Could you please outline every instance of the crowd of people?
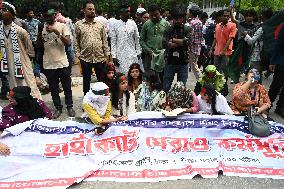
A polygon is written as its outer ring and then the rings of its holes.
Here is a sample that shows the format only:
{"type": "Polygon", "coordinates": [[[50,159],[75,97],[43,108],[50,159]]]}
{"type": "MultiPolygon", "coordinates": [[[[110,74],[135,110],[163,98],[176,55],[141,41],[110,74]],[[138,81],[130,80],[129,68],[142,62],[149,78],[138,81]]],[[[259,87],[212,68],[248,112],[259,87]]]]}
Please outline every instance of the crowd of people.
{"type": "MultiPolygon", "coordinates": [[[[96,125],[95,132],[99,135],[105,132],[106,125],[112,122],[127,120],[129,115],[142,111],[171,111],[181,107],[187,113],[202,113],[214,115],[245,115],[251,106],[256,107],[256,114],[260,114],[269,119],[269,111],[281,90],[275,112],[284,118],[284,91],[283,87],[284,59],[284,23],[279,29],[276,40],[274,53],[263,58],[263,29],[261,23],[273,16],[273,11],[266,7],[262,12],[262,20],[258,19],[256,12],[252,9],[244,11],[242,19],[236,19],[232,7],[212,13],[210,17],[197,6],[193,5],[185,9],[184,6],[176,5],[164,14],[158,5],[150,5],[147,10],[141,6],[136,11],[135,18],[131,17],[131,7],[126,3],[121,4],[118,11],[119,15],[113,14],[110,19],[91,1],[86,1],[82,6],[83,17],[74,23],[70,18],[62,16],[60,9],[56,3],[51,3],[43,7],[40,18],[36,20],[33,9],[27,9],[25,21],[16,17],[16,9],[11,3],[2,2],[2,18],[0,29],[1,61],[1,99],[9,99],[10,104],[3,108],[0,123],[0,129],[4,129],[19,123],[39,118],[56,119],[61,116],[63,107],[59,94],[63,88],[68,116],[72,117],[76,116],[73,106],[71,82],[71,66],[79,59],[82,73],[84,98],[82,103],[83,117],[88,121],[96,125]],[[246,50],[250,58],[250,66],[246,71],[245,81],[236,83],[230,102],[224,97],[228,95],[228,77],[226,69],[229,61],[239,43],[245,43],[246,50]],[[41,94],[45,94],[50,92],[56,111],[52,113],[42,100],[41,94]],[[269,74],[274,72],[274,77],[269,91],[262,85],[263,73],[269,74]],[[191,70],[196,80],[195,89],[189,89],[186,84],[191,70]],[[91,77],[95,73],[97,81],[93,86],[90,85],[91,77]],[[173,83],[176,74],[177,82],[173,83]]],[[[0,153],[5,154],[10,153],[6,146],[0,143],[0,153]]]]}

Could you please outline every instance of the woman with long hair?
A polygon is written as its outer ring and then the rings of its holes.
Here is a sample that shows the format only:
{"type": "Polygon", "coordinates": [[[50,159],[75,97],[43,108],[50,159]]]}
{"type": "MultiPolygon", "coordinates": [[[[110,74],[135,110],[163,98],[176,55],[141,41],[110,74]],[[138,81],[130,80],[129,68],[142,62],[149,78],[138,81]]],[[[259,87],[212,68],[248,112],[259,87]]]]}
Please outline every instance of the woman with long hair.
{"type": "MultiPolygon", "coordinates": [[[[142,88],[142,84],[143,78],[142,79],[143,73],[141,69],[139,64],[137,63],[133,63],[130,67],[128,73],[128,87],[129,91],[130,91],[134,94],[136,103],[137,103],[137,102],[139,95],[140,92],[142,88]]],[[[137,104],[136,105],[135,107],[137,108],[137,104]]]]}
{"type": "Polygon", "coordinates": [[[52,113],[42,100],[34,98],[31,95],[31,88],[27,86],[20,86],[13,88],[10,92],[9,98],[10,104],[2,109],[2,117],[0,120],[0,129],[4,129],[8,127],[10,127],[19,123],[22,123],[27,121],[45,117],[51,119],[52,117],[52,113]]]}
{"type": "Polygon", "coordinates": [[[102,81],[109,87],[111,87],[111,84],[113,80],[114,76],[116,72],[115,67],[112,63],[106,63],[105,66],[104,72],[102,77],[102,81]]]}
{"type": "Polygon", "coordinates": [[[111,93],[112,112],[112,116],[117,117],[123,116],[127,116],[131,114],[136,112],[135,107],[135,98],[133,94],[133,93],[128,90],[128,82],[126,76],[122,73],[116,73],[110,89],[111,93]]]}
{"type": "Polygon", "coordinates": [[[211,114],[216,115],[222,115],[227,114],[231,115],[234,113],[233,112],[227,102],[226,98],[221,94],[216,91],[214,87],[210,84],[205,84],[201,89],[200,95],[197,96],[199,107],[199,111],[203,113],[211,114]]]}
{"type": "Polygon", "coordinates": [[[165,108],[166,100],[166,94],[162,89],[162,85],[158,75],[154,70],[148,70],[144,75],[144,80],[142,84],[143,85],[138,99],[138,106],[137,111],[159,111],[164,109],[165,108]]]}

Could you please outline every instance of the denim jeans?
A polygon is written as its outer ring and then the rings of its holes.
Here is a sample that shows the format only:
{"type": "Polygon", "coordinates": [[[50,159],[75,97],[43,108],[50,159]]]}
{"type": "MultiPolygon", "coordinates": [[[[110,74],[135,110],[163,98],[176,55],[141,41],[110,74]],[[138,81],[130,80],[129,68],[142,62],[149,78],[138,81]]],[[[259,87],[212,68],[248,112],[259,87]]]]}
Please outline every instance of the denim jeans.
{"type": "Polygon", "coordinates": [[[166,64],[165,68],[164,69],[164,74],[163,89],[166,93],[167,92],[170,90],[172,83],[174,79],[175,74],[177,73],[177,81],[183,82],[185,86],[188,78],[188,64],[166,64]]]}

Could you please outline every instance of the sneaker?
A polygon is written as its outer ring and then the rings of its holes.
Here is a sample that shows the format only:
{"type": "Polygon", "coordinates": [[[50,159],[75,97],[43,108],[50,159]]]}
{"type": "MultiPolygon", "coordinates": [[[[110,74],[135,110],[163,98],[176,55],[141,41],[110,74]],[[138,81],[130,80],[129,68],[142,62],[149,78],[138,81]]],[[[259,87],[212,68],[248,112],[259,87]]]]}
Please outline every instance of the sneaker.
{"type": "Polygon", "coordinates": [[[58,110],[58,108],[54,113],[52,118],[54,119],[58,119],[56,118],[60,117],[61,113],[62,115],[62,110],[58,110]]]}
{"type": "Polygon", "coordinates": [[[68,116],[71,117],[75,117],[75,112],[73,108],[67,108],[68,116]]]}

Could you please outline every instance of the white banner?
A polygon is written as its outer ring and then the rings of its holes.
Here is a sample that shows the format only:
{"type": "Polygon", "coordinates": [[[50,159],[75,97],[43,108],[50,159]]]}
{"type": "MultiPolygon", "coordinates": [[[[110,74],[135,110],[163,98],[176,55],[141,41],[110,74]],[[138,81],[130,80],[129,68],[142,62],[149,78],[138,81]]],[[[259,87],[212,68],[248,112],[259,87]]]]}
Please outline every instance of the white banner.
{"type": "Polygon", "coordinates": [[[84,179],[89,181],[148,182],[182,179],[190,179],[198,174],[206,178],[216,178],[220,169],[224,175],[281,179],[284,178],[284,151],[283,125],[271,122],[271,136],[266,138],[257,138],[248,133],[247,124],[243,117],[227,116],[185,115],[175,119],[165,119],[160,113],[150,112],[144,112],[133,115],[130,121],[113,123],[103,135],[99,136],[94,135],[92,125],[73,122],[60,122],[45,120],[44,119],[23,123],[5,130],[1,141],[11,147],[11,155],[7,157],[0,157],[0,188],[14,188],[67,187],[84,179]]]}

